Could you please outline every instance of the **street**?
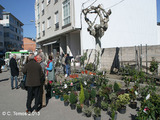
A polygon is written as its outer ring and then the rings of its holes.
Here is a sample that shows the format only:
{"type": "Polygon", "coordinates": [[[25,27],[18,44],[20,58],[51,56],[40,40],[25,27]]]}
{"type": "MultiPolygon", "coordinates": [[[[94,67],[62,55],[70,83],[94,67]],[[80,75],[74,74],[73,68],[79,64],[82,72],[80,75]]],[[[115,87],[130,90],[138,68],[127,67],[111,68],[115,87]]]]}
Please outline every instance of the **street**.
{"type": "MultiPolygon", "coordinates": [[[[95,118],[91,117],[88,118],[83,115],[83,113],[79,114],[78,114],[76,110],[71,110],[70,106],[65,107],[63,101],[60,101],[60,99],[55,99],[54,97],[50,99],[46,107],[41,109],[38,113],[34,113],[34,111],[32,114],[28,115],[25,113],[26,109],[26,105],[27,93],[26,91],[21,89],[22,88],[11,90],[10,79],[10,75],[9,70],[8,72],[4,72],[0,73],[0,99],[1,97],[0,104],[0,120],[25,120],[32,119],[37,120],[35,119],[42,120],[92,120],[95,118]]],[[[136,111],[131,109],[128,107],[127,106],[127,111],[128,111],[125,115],[121,114],[118,113],[118,119],[116,120],[133,120],[134,116],[136,113],[136,111]]],[[[102,111],[102,116],[101,120],[109,120],[110,118],[107,112],[102,111]]],[[[34,99],[33,102],[31,103],[34,103],[34,99]]]]}

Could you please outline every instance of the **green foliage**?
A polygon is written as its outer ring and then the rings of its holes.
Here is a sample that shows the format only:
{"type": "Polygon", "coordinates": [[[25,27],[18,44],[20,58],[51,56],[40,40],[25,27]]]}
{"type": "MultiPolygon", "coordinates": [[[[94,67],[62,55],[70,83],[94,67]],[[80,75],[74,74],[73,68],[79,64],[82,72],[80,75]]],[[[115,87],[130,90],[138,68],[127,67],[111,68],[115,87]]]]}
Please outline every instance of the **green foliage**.
{"type": "Polygon", "coordinates": [[[95,107],[94,110],[95,116],[99,117],[101,114],[101,109],[99,107],[95,107]]]}
{"type": "Polygon", "coordinates": [[[90,63],[86,65],[85,69],[91,71],[95,71],[95,67],[94,63],[90,63]]]}
{"type": "Polygon", "coordinates": [[[128,104],[129,104],[130,99],[129,94],[125,93],[126,94],[121,94],[118,96],[117,103],[119,106],[120,107],[124,106],[128,104]]]}
{"type": "Polygon", "coordinates": [[[81,83],[80,87],[81,85],[81,90],[79,94],[79,100],[80,104],[83,104],[85,99],[83,86],[81,83]]]}
{"type": "Polygon", "coordinates": [[[87,89],[85,89],[84,92],[85,99],[88,100],[90,96],[90,95],[87,89]]]}
{"type": "Polygon", "coordinates": [[[68,101],[69,100],[69,96],[65,94],[63,95],[64,101],[68,101]]]}
{"type": "Polygon", "coordinates": [[[91,91],[91,98],[95,98],[96,96],[96,92],[93,88],[91,91]]]}
{"type": "Polygon", "coordinates": [[[89,114],[92,113],[93,109],[93,106],[88,106],[84,105],[83,107],[83,111],[85,114],[89,114]]]}
{"type": "Polygon", "coordinates": [[[104,101],[102,101],[101,104],[102,109],[108,109],[108,103],[104,101]]]}
{"type": "Polygon", "coordinates": [[[120,89],[120,87],[117,82],[114,82],[114,87],[113,85],[114,91],[114,92],[118,92],[120,89]]]}
{"type": "Polygon", "coordinates": [[[153,59],[150,64],[149,70],[152,72],[154,72],[158,70],[158,62],[153,59]]]}
{"type": "Polygon", "coordinates": [[[73,92],[71,92],[69,97],[69,101],[71,104],[75,104],[77,101],[77,95],[73,92]]]}

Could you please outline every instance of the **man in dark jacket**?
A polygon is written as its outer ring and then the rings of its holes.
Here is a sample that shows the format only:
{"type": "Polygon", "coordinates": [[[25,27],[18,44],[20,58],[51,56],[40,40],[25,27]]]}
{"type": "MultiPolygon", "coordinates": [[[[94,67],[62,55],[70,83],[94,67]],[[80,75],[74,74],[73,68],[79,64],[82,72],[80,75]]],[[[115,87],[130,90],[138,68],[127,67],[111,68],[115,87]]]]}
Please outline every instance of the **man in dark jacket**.
{"type": "Polygon", "coordinates": [[[37,63],[34,59],[34,54],[30,54],[29,57],[29,62],[24,66],[23,73],[27,75],[26,79],[27,93],[28,91],[27,100],[26,106],[27,108],[26,112],[28,113],[32,112],[31,105],[33,98],[34,95],[35,99],[35,111],[38,112],[39,96],[41,81],[41,77],[43,76],[43,72],[41,67],[39,63],[37,63]]]}
{"type": "Polygon", "coordinates": [[[71,73],[70,67],[71,61],[72,58],[74,58],[68,55],[70,54],[66,54],[65,62],[66,68],[66,73],[68,77],[71,73]]]}
{"type": "Polygon", "coordinates": [[[13,84],[14,79],[15,81],[15,88],[18,89],[18,79],[17,78],[19,74],[19,70],[17,66],[16,57],[16,55],[14,54],[9,63],[10,68],[11,72],[10,70],[11,74],[11,89],[13,90],[14,89],[13,84]]]}

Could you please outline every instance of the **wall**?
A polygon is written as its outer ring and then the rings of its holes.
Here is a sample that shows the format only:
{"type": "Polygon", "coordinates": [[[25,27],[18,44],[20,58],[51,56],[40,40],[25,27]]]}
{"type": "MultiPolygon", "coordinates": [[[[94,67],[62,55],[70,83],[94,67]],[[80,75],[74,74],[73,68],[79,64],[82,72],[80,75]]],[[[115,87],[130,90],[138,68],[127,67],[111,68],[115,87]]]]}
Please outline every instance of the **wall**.
{"type": "MultiPolygon", "coordinates": [[[[135,53],[135,47],[121,47],[120,46],[118,55],[119,57],[119,61],[120,65],[125,65],[127,64],[132,65],[136,63],[135,60],[136,60],[135,53]]],[[[103,53],[102,56],[101,65],[102,69],[107,69],[109,71],[111,68],[116,52],[116,48],[105,48],[103,53]]],[[[155,45],[153,46],[147,46],[147,57],[148,65],[148,67],[150,62],[151,62],[153,56],[160,64],[160,45],[155,45]]],[[[87,50],[84,50],[84,52],[87,52],[87,57],[88,55],[87,59],[89,60],[85,61],[87,63],[94,62],[95,50],[91,49],[87,50]]],[[[145,67],[146,65],[146,46],[142,46],[142,63],[145,67]]],[[[140,46],[136,46],[137,52],[138,50],[138,55],[140,55],[139,52],[141,51],[139,50],[140,46]]],[[[139,56],[138,59],[139,61],[139,56]]]]}
{"type": "Polygon", "coordinates": [[[32,39],[24,38],[23,39],[23,49],[26,50],[31,50],[33,53],[36,49],[36,42],[31,40],[32,39]]]}

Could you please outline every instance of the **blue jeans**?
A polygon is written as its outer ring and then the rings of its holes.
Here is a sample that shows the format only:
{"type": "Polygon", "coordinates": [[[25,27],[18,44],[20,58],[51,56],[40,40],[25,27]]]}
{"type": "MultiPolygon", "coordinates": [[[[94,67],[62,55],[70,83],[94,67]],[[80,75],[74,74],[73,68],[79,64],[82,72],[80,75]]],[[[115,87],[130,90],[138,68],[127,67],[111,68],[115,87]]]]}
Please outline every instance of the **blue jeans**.
{"type": "Polygon", "coordinates": [[[70,65],[67,64],[66,67],[66,74],[69,76],[71,74],[70,69],[70,65]]]}
{"type": "Polygon", "coordinates": [[[15,77],[11,76],[11,88],[14,88],[13,86],[13,82],[15,79],[15,88],[17,88],[18,88],[18,80],[17,76],[13,76],[15,77]]]}

